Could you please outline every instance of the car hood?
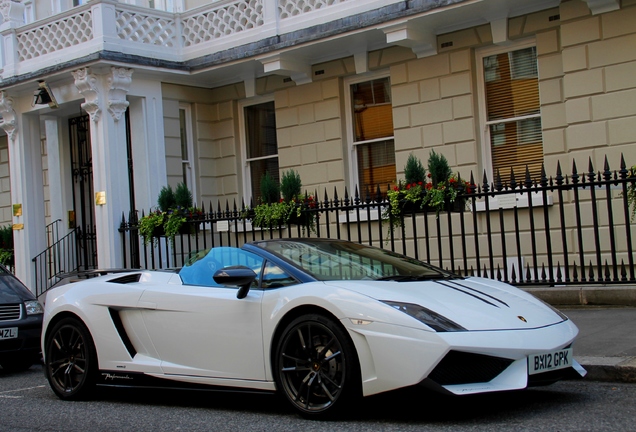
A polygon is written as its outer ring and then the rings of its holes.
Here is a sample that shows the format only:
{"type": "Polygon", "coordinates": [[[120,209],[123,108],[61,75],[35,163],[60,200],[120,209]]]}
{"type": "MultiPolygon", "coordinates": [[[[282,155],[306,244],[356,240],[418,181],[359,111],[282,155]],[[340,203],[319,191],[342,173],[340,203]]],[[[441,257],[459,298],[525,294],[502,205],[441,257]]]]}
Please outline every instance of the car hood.
{"type": "Polygon", "coordinates": [[[19,282],[17,278],[9,275],[0,276],[0,304],[12,304],[21,303],[26,300],[34,300],[35,296],[19,282]]]}
{"type": "Polygon", "coordinates": [[[474,278],[462,278],[434,281],[402,282],[388,281],[368,281],[326,282],[381,301],[390,301],[417,304],[440,314],[471,331],[489,330],[531,329],[548,326],[564,321],[564,317],[535,297],[510,285],[488,279],[474,278]]]}

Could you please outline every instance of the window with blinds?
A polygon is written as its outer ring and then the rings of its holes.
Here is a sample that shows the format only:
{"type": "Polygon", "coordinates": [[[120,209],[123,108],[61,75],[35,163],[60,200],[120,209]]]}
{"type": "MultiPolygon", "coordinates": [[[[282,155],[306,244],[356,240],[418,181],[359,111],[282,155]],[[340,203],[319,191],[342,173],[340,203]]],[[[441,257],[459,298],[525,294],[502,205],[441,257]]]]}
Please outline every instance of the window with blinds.
{"type": "Polygon", "coordinates": [[[259,203],[261,195],[260,186],[260,180],[267,171],[274,180],[279,181],[279,171],[277,141],[275,110],[274,102],[267,102],[262,104],[247,106],[244,109],[246,148],[247,157],[246,161],[248,165],[251,183],[251,191],[255,206],[259,203]]]}
{"type": "Polygon", "coordinates": [[[524,175],[527,165],[533,178],[540,176],[543,154],[536,47],[531,47],[489,56],[483,58],[487,120],[486,125],[489,132],[493,172],[499,171],[505,180],[513,169],[517,177],[524,175]]]}
{"type": "Polygon", "coordinates": [[[367,190],[372,193],[380,186],[381,190],[385,191],[388,185],[393,185],[396,181],[395,150],[394,146],[392,109],[389,78],[382,78],[351,85],[351,96],[353,113],[354,145],[357,160],[358,178],[358,184],[361,193],[366,193],[367,190]]]}

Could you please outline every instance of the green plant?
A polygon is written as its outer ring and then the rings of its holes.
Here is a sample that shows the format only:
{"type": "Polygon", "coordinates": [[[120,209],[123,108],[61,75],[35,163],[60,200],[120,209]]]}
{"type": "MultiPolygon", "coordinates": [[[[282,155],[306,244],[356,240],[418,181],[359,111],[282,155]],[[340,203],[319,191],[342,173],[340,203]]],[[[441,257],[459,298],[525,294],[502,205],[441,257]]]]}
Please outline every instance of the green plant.
{"type": "Polygon", "coordinates": [[[274,203],[279,201],[280,195],[280,186],[277,180],[273,178],[269,172],[265,172],[261,177],[260,185],[261,197],[262,202],[268,204],[274,203]]]}
{"type": "MultiPolygon", "coordinates": [[[[628,204],[630,208],[630,221],[634,221],[636,218],[636,183],[632,182],[627,187],[627,193],[626,195],[628,204]]],[[[631,173],[630,177],[636,177],[636,164],[631,169],[631,173]]]]}
{"type": "Polygon", "coordinates": [[[408,157],[406,164],[404,168],[404,173],[405,179],[407,184],[413,184],[424,183],[426,179],[426,171],[423,165],[420,160],[411,153],[408,157]]]}
{"type": "Polygon", "coordinates": [[[171,208],[176,207],[176,200],[175,193],[170,185],[162,187],[160,191],[157,202],[159,210],[163,212],[167,212],[171,208]]]}
{"type": "Polygon", "coordinates": [[[156,210],[146,215],[139,219],[138,226],[139,234],[143,237],[144,241],[144,245],[155,241],[156,237],[156,231],[158,228],[163,226],[165,218],[166,213],[159,210],[156,210]]]}
{"type": "Polygon", "coordinates": [[[183,224],[186,223],[187,219],[184,212],[179,208],[175,208],[177,209],[172,209],[167,212],[164,221],[163,227],[165,232],[165,236],[173,241],[175,236],[179,233],[183,224]]]}
{"type": "MultiPolygon", "coordinates": [[[[203,215],[202,210],[193,206],[193,199],[192,194],[185,183],[179,183],[175,191],[172,190],[171,186],[166,186],[161,189],[158,198],[158,209],[139,219],[138,225],[140,235],[144,236],[144,245],[153,242],[159,235],[164,235],[174,241],[174,237],[181,232],[184,224],[191,220],[200,219],[203,215]]],[[[193,234],[196,225],[192,225],[187,233],[193,234]]]]}
{"type": "Polygon", "coordinates": [[[447,160],[445,156],[438,154],[433,150],[432,150],[429,156],[428,163],[428,169],[431,179],[433,187],[436,187],[438,184],[447,180],[452,177],[452,171],[447,160]]]}
{"type": "Polygon", "coordinates": [[[423,208],[424,182],[414,183],[404,183],[400,180],[397,185],[387,192],[387,196],[390,206],[386,207],[382,216],[385,221],[390,219],[391,225],[390,230],[403,226],[404,212],[404,208],[407,203],[411,203],[420,207],[423,208]]]}
{"type": "Polygon", "coordinates": [[[254,208],[254,215],[252,219],[252,225],[261,228],[272,228],[287,222],[295,209],[295,203],[280,201],[282,202],[268,203],[259,205],[254,208]]]}
{"type": "Polygon", "coordinates": [[[0,228],[0,249],[13,249],[13,226],[10,224],[0,228]]]}
{"type": "Polygon", "coordinates": [[[13,229],[13,226],[10,224],[0,228],[0,263],[4,265],[13,265],[14,261],[13,229]]]}
{"type": "Polygon", "coordinates": [[[307,228],[311,231],[315,231],[315,225],[316,213],[302,211],[317,206],[312,195],[301,196],[302,183],[299,174],[292,169],[283,174],[280,185],[269,184],[263,188],[263,182],[271,183],[275,181],[267,174],[262,177],[261,188],[261,198],[263,202],[244,214],[244,218],[250,218],[253,226],[261,228],[272,228],[292,223],[307,228]],[[281,193],[283,198],[279,198],[281,193]]]}
{"type": "Polygon", "coordinates": [[[458,195],[462,189],[467,187],[469,183],[460,181],[459,177],[453,174],[445,157],[432,151],[429,157],[429,174],[430,182],[425,181],[425,171],[420,161],[411,154],[407,160],[407,164],[404,169],[406,181],[399,181],[397,185],[387,192],[387,197],[389,204],[382,213],[382,220],[390,222],[390,230],[403,226],[405,209],[410,207],[412,209],[422,209],[427,208],[435,211],[437,217],[440,211],[455,203],[458,195]]]}
{"type": "Polygon", "coordinates": [[[280,189],[282,197],[285,202],[290,202],[300,196],[302,188],[302,184],[300,176],[297,171],[292,170],[284,172],[281,180],[280,189]]]}
{"type": "Polygon", "coordinates": [[[182,182],[177,185],[174,195],[175,198],[174,207],[191,208],[193,205],[193,197],[191,192],[185,183],[182,182]]]}

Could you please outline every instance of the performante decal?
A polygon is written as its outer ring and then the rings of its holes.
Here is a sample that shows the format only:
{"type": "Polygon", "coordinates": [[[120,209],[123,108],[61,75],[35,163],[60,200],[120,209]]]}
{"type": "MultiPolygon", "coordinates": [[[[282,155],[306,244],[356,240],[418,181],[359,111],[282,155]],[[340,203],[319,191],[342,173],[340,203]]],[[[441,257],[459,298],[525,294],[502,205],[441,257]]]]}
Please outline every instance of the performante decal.
{"type": "Polygon", "coordinates": [[[108,373],[104,372],[106,373],[102,373],[102,378],[104,381],[125,380],[133,380],[134,378],[128,375],[129,374],[124,375],[113,373],[108,373]]]}

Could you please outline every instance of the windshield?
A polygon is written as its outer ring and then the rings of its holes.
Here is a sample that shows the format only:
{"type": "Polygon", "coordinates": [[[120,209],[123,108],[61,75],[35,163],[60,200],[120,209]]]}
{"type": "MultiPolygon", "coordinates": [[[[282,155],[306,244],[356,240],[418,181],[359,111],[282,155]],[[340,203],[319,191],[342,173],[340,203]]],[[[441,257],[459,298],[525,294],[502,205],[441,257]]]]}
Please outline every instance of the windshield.
{"type": "Polygon", "coordinates": [[[343,241],[324,241],[279,240],[258,242],[258,246],[282,256],[307,272],[319,280],[389,280],[406,281],[450,278],[455,276],[414,259],[381,249],[343,241]]]}

